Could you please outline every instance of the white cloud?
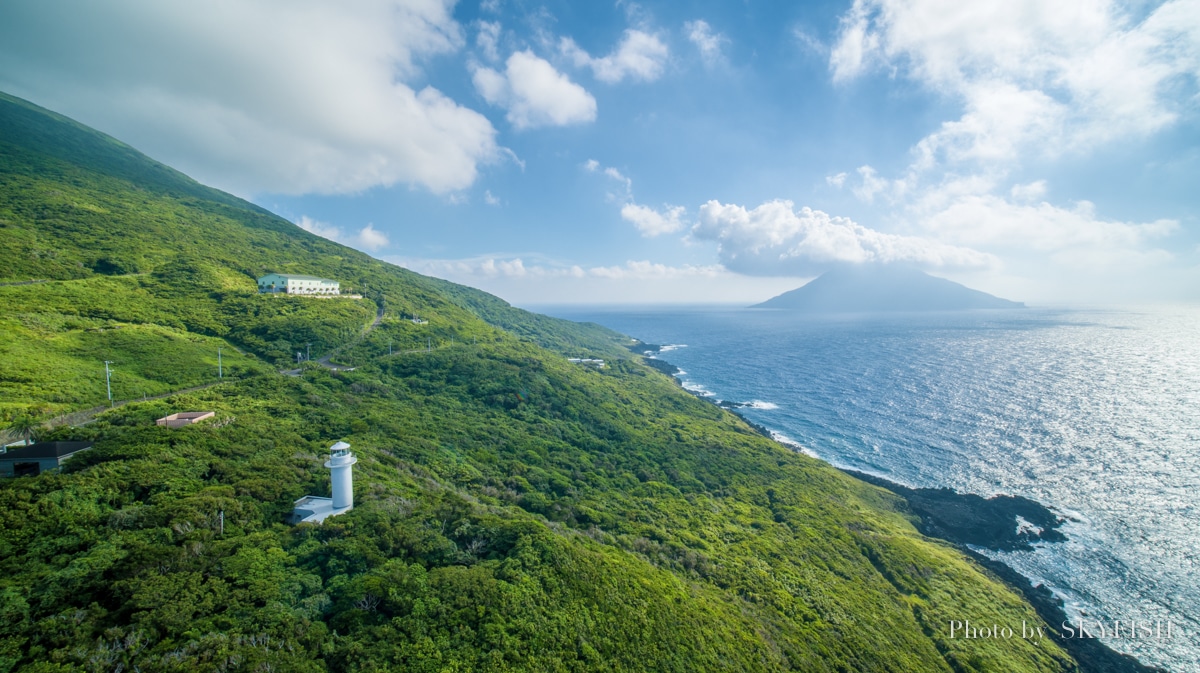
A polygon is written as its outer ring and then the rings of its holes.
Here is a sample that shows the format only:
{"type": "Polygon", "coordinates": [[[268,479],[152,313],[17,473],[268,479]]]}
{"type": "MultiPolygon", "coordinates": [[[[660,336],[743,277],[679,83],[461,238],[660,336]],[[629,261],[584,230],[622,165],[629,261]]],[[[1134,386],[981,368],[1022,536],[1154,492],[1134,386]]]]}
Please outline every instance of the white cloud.
{"type": "Polygon", "coordinates": [[[577,264],[567,265],[549,259],[529,264],[520,256],[484,255],[478,257],[462,259],[440,259],[394,258],[395,263],[418,272],[438,276],[453,276],[457,278],[515,278],[531,280],[577,278],[632,279],[651,279],[678,278],[702,276],[710,277],[726,272],[720,265],[697,266],[693,265],[673,266],[643,260],[639,261],[630,260],[623,265],[583,267],[577,264]]]}
{"type": "Polygon", "coordinates": [[[559,47],[561,52],[573,61],[576,67],[589,67],[597,79],[610,84],[617,83],[628,77],[633,80],[650,81],[658,79],[662,74],[670,50],[657,36],[640,30],[630,29],[625,31],[622,40],[614,52],[604,57],[594,58],[581,48],[570,38],[562,38],[559,47]]]}
{"type": "Polygon", "coordinates": [[[829,185],[839,189],[844,186],[847,176],[847,172],[841,172],[834,175],[826,176],[825,181],[829,185]]]}
{"type": "Polygon", "coordinates": [[[484,195],[484,200],[487,205],[494,206],[499,206],[501,203],[500,199],[494,196],[489,190],[485,190],[484,195]]]}
{"type": "MultiPolygon", "coordinates": [[[[857,168],[860,179],[860,184],[852,188],[852,192],[860,199],[868,203],[872,203],[877,195],[883,194],[890,200],[894,200],[906,192],[907,184],[901,180],[894,181],[879,177],[874,167],[867,165],[857,168]]],[[[843,180],[846,174],[842,174],[843,180]]]]}
{"type": "Polygon", "coordinates": [[[711,67],[723,59],[722,44],[730,40],[720,33],[713,33],[710,25],[702,19],[685,22],[684,29],[689,40],[697,47],[704,62],[711,67]]]}
{"type": "Polygon", "coordinates": [[[603,170],[604,175],[622,185],[625,193],[619,198],[627,199],[632,198],[632,180],[623,174],[617,169],[612,167],[608,167],[603,170]]]}
{"type": "Polygon", "coordinates": [[[589,159],[583,165],[584,169],[591,173],[599,172],[620,187],[617,191],[609,191],[606,195],[608,200],[623,203],[631,203],[633,198],[633,189],[632,180],[615,167],[603,167],[597,160],[589,159]]]}
{"type": "Polygon", "coordinates": [[[499,56],[498,47],[501,29],[501,25],[498,21],[494,22],[480,21],[476,23],[478,31],[476,37],[476,46],[483,54],[486,59],[492,62],[499,61],[499,56]]]}
{"type": "Polygon", "coordinates": [[[1136,284],[1132,270],[1169,262],[1173,255],[1157,246],[1181,227],[1175,220],[1123,221],[1102,218],[1090,202],[1047,204],[1045,179],[1014,185],[1008,176],[1033,159],[1050,161],[1067,154],[1085,156],[1104,143],[1138,141],[1170,126],[1185,112],[1194,111],[1196,82],[1200,81],[1200,4],[1193,0],[1168,0],[1139,13],[1107,0],[1049,3],[1032,0],[987,0],[965,3],[948,0],[857,0],[842,19],[838,40],[828,59],[834,81],[844,82],[876,69],[911,79],[961,107],[958,117],[943,123],[913,146],[910,166],[896,179],[881,177],[871,166],[861,166],[853,192],[866,203],[884,200],[894,207],[894,218],[940,241],[1005,254],[1008,261],[1032,271],[1057,265],[1074,270],[1071,279],[1057,279],[1067,285],[1136,284]]]}
{"type": "Polygon", "coordinates": [[[640,261],[627,261],[624,266],[594,267],[586,271],[589,275],[603,278],[647,280],[653,279],[705,277],[710,278],[725,274],[725,269],[719,265],[706,265],[702,266],[688,265],[676,267],[651,262],[647,260],[640,261]]]}
{"type": "Polygon", "coordinates": [[[1120,138],[1145,136],[1172,124],[1187,101],[1173,84],[1200,76],[1200,10],[1194,0],[1167,0],[1141,20],[1109,0],[1057,3],[1038,0],[990,0],[966,3],[950,0],[857,0],[843,17],[838,40],[829,57],[834,81],[856,78],[878,64],[897,69],[932,89],[964,103],[964,115],[927,138],[923,152],[944,151],[946,160],[1011,161],[1025,148],[1044,153],[1087,150],[1096,144],[1120,138]]]}
{"type": "Polygon", "coordinates": [[[597,160],[589,159],[583,165],[585,170],[593,173],[600,172],[621,187],[620,191],[607,193],[608,200],[622,203],[620,211],[621,218],[633,224],[643,236],[648,238],[682,231],[686,226],[684,218],[687,208],[665,204],[661,210],[633,202],[633,181],[614,167],[603,167],[597,160]]]}
{"type": "Polygon", "coordinates": [[[347,235],[341,227],[325,222],[315,220],[307,216],[301,216],[296,222],[297,226],[311,233],[341,244],[373,252],[388,246],[390,242],[386,234],[374,228],[374,225],[369,223],[355,234],[347,235]]]}
{"type": "MultiPolygon", "coordinates": [[[[952,199],[948,205],[922,217],[922,228],[941,239],[965,245],[1055,254],[1058,259],[1105,259],[1161,257],[1163,252],[1146,247],[1154,241],[1169,235],[1179,228],[1178,221],[1165,219],[1142,223],[1107,220],[1097,217],[1094,205],[1086,201],[1077,202],[1069,209],[1045,203],[1019,204],[991,194],[964,194],[952,199]]],[[[1035,194],[1045,186],[1036,183],[1026,186],[1027,193],[1035,194]]]]}
{"type": "Polygon", "coordinates": [[[871,263],[907,263],[926,267],[973,268],[993,266],[998,262],[993,256],[967,248],[948,245],[928,239],[884,233],[864,227],[845,217],[837,217],[805,207],[795,212],[793,202],[781,200],[771,201],[749,210],[741,206],[710,200],[700,208],[699,220],[692,230],[693,238],[718,242],[720,260],[729,270],[752,275],[808,275],[833,265],[871,263]]]}
{"type": "Polygon", "coordinates": [[[507,112],[506,117],[518,130],[546,126],[563,126],[594,121],[596,114],[596,101],[586,90],[558,71],[547,61],[527,50],[514,53],[508,58],[504,74],[478,64],[473,67],[473,79],[476,89],[490,104],[505,108],[507,112]]]}
{"type": "Polygon", "coordinates": [[[663,234],[674,233],[683,229],[685,225],[683,218],[687,210],[681,206],[665,206],[664,212],[660,212],[650,207],[633,203],[626,203],[621,210],[622,218],[634,224],[644,237],[655,237],[663,234]]]}
{"type": "Polygon", "coordinates": [[[360,230],[356,237],[360,246],[373,251],[388,246],[390,242],[387,236],[374,228],[373,224],[369,224],[360,230]]]}
{"type": "Polygon", "coordinates": [[[822,56],[828,56],[830,53],[830,47],[806,29],[802,27],[797,27],[793,29],[793,35],[801,46],[811,53],[822,56]]]}
{"type": "Polygon", "coordinates": [[[841,18],[841,28],[839,38],[830,53],[830,65],[834,81],[842,81],[859,76],[866,68],[868,56],[879,50],[879,35],[869,32],[868,11],[866,4],[860,0],[856,0],[850,11],[841,18]]]}
{"type": "Polygon", "coordinates": [[[1016,163],[1023,151],[1052,156],[1061,152],[1065,147],[1062,143],[1070,111],[1068,107],[1039,90],[1021,88],[1008,83],[987,81],[975,83],[963,88],[965,111],[960,119],[943,123],[938,130],[922,139],[914,149],[915,159],[913,170],[923,171],[940,164],[955,164],[967,162],[986,167],[1002,167],[1016,163]]]}
{"type": "Polygon", "coordinates": [[[385,0],[336,4],[274,0],[218,0],[206,3],[165,3],[152,0],[115,0],[101,4],[66,0],[6,3],[0,14],[0,88],[52,108],[112,134],[203,181],[243,195],[263,193],[355,193],[375,186],[408,183],[445,193],[472,184],[479,165],[496,159],[495,130],[484,116],[462,106],[432,87],[416,88],[422,60],[461,48],[461,32],[451,13],[453,0],[385,0]]]}
{"type": "Polygon", "coordinates": [[[801,279],[752,277],[734,273],[718,265],[672,265],[644,260],[632,260],[616,265],[582,266],[534,256],[502,255],[486,255],[467,259],[425,259],[392,257],[390,261],[415,271],[484,289],[515,303],[601,304],[660,303],[756,303],[802,284],[801,279]]]}
{"type": "Polygon", "coordinates": [[[1010,191],[1010,195],[1015,201],[1022,202],[1036,201],[1044,198],[1047,192],[1047,185],[1045,180],[1039,180],[1026,184],[1017,184],[1012,187],[1010,191]]]}
{"type": "Polygon", "coordinates": [[[312,219],[307,216],[301,216],[296,225],[308,232],[336,242],[343,242],[343,233],[340,227],[312,219]]]}

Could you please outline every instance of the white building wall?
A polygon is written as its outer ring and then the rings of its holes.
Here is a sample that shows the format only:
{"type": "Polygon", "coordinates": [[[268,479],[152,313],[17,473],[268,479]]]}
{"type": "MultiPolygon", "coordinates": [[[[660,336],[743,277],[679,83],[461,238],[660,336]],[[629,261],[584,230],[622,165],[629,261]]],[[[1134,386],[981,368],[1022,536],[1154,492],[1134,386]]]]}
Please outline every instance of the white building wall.
{"type": "Polygon", "coordinates": [[[257,279],[260,292],[278,292],[290,294],[321,295],[340,295],[340,284],[336,281],[327,279],[290,277],[285,274],[271,273],[257,279]]]}

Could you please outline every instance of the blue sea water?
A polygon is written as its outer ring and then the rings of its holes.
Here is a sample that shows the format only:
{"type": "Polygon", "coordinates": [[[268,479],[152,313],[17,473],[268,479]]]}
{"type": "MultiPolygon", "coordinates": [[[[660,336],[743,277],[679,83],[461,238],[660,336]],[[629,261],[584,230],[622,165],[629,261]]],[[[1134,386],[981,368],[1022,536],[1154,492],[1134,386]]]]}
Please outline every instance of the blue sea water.
{"type": "Polygon", "coordinates": [[[924,314],[809,316],[783,311],[719,308],[538,308],[543,312],[574,320],[596,322],[649,343],[676,345],[659,356],[682,369],[681,382],[696,394],[752,404],[740,413],[775,432],[778,439],[838,466],[873,473],[909,486],[950,488],[982,495],[1011,494],[1033,498],[1067,517],[1066,542],[1041,544],[1031,552],[987,553],[1060,594],[1073,618],[1173,622],[1173,639],[1104,639],[1111,647],[1172,671],[1200,671],[1200,307],[1100,311],[1038,309],[924,314]]]}

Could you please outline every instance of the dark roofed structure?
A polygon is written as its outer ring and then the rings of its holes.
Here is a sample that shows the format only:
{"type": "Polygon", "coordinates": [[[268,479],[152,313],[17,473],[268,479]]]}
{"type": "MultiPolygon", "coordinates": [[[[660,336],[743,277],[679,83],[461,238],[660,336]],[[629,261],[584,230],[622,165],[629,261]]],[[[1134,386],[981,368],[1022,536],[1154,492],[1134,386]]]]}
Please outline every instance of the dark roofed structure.
{"type": "Polygon", "coordinates": [[[29,446],[12,449],[0,455],[0,476],[31,476],[39,474],[43,471],[56,468],[76,453],[91,448],[94,443],[86,441],[53,441],[37,443],[29,446]]]}

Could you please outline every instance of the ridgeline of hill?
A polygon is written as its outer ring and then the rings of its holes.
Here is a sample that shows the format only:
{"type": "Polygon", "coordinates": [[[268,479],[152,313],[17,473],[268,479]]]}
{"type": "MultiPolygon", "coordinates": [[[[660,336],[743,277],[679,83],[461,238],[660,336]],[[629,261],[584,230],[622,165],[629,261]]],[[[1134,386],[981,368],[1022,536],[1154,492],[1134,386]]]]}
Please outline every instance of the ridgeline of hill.
{"type": "Polygon", "coordinates": [[[42,438],[94,440],[59,472],[0,482],[0,671],[772,671],[1070,671],[1076,665],[1055,641],[949,638],[950,620],[1002,625],[1045,624],[1021,597],[953,546],[921,536],[901,498],[767,440],[734,415],[690,396],[625,348],[631,341],[606,329],[527,314],[485,293],[414,274],[312,235],[252,205],[205,187],[97,132],[12,97],[0,97],[0,281],[48,281],[0,287],[0,423],[28,414],[39,421],[104,402],[102,359],[114,361],[114,396],[124,400],[214,381],[217,346],[225,347],[226,381],[204,390],[118,407],[85,426],[41,430],[42,438]],[[323,453],[340,438],[357,452],[355,509],[320,526],[284,524],[294,498],[329,492],[323,453]],[[325,300],[257,295],[253,279],[268,270],[336,278],[366,298],[325,300]],[[314,357],[353,342],[339,357],[358,366],[344,373],[308,364],[296,378],[276,373],[310,343],[314,357]],[[214,410],[214,422],[174,430],[154,426],[154,417],[186,410],[214,410]],[[569,364],[565,356],[602,356],[609,365],[599,370],[569,364]],[[384,322],[359,341],[380,306],[384,322]],[[403,317],[415,312],[430,322],[421,326],[403,317]]]}
{"type": "Polygon", "coordinates": [[[899,311],[950,311],[976,309],[1023,308],[1025,304],[996,297],[949,280],[935,277],[914,269],[884,266],[865,266],[858,268],[847,267],[831,270],[797,289],[786,292],[754,306],[758,308],[788,309],[816,313],[837,313],[899,311]]]}

